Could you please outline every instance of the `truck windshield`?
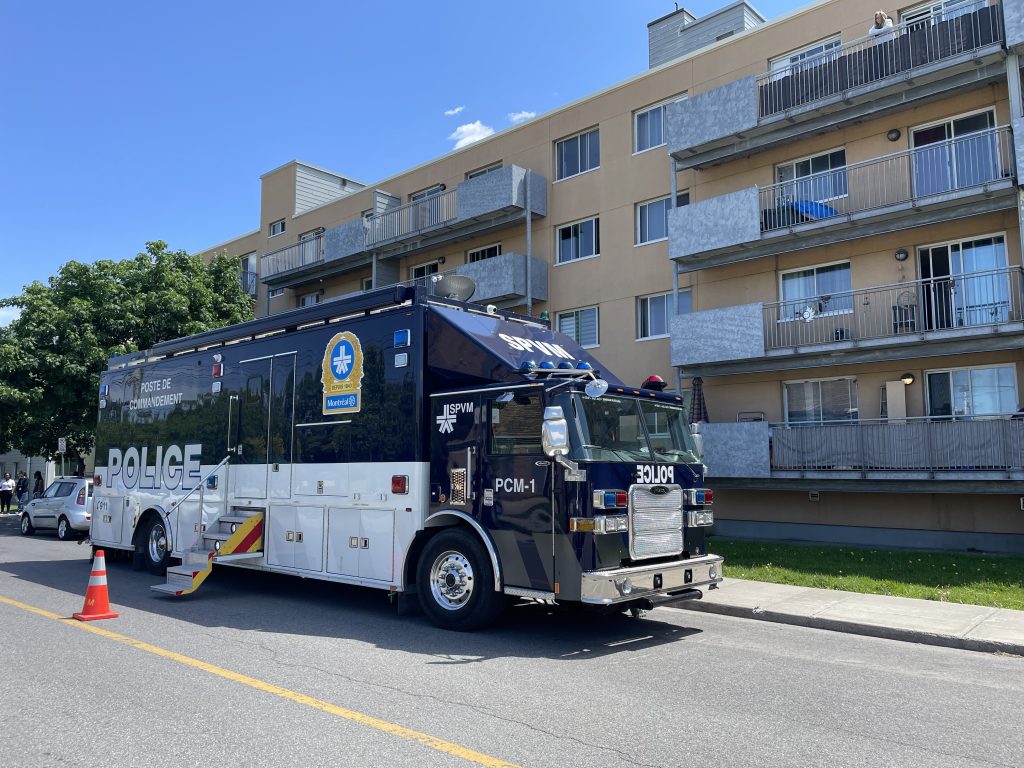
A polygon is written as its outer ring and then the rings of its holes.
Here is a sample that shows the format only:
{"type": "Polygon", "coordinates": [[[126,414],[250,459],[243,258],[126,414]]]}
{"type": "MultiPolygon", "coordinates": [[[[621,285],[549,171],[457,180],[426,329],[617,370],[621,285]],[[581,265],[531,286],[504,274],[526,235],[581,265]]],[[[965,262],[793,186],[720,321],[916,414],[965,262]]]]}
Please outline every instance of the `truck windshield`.
{"type": "Polygon", "coordinates": [[[659,461],[675,463],[699,463],[700,459],[689,428],[686,408],[670,404],[622,397],[603,396],[599,398],[591,398],[575,393],[566,393],[556,398],[569,420],[573,459],[587,461],[659,461]]]}

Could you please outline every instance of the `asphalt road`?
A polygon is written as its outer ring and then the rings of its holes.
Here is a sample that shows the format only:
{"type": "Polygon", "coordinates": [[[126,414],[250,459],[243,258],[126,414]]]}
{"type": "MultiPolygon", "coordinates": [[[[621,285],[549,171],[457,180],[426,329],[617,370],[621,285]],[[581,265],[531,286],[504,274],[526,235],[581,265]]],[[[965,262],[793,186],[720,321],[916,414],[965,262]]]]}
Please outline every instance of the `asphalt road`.
{"type": "Polygon", "coordinates": [[[190,599],[156,597],[147,587],[160,580],[117,562],[108,563],[111,599],[121,618],[97,623],[99,635],[63,618],[81,609],[90,566],[90,549],[44,534],[22,539],[13,517],[0,518],[0,766],[411,766],[809,766],[1024,766],[1024,660],[663,608],[643,619],[592,618],[533,605],[513,608],[497,628],[474,634],[441,632],[419,615],[399,617],[380,592],[221,569],[190,599]]]}

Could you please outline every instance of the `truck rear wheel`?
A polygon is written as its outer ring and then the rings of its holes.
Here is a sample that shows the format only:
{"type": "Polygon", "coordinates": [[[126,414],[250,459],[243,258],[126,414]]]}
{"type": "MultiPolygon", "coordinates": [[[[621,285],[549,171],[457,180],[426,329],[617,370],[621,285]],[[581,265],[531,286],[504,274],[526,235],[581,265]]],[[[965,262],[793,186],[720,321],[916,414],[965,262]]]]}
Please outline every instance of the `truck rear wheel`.
{"type": "Polygon", "coordinates": [[[141,550],[141,566],[154,575],[164,575],[170,559],[167,533],[164,520],[153,516],[143,525],[138,538],[138,546],[141,550]]]}
{"type": "Polygon", "coordinates": [[[502,596],[493,589],[494,573],[489,556],[476,536],[462,528],[453,528],[441,532],[429,541],[422,552],[417,567],[417,585],[421,606],[432,622],[443,628],[458,631],[475,630],[493,622],[499,614],[504,604],[502,596]]]}

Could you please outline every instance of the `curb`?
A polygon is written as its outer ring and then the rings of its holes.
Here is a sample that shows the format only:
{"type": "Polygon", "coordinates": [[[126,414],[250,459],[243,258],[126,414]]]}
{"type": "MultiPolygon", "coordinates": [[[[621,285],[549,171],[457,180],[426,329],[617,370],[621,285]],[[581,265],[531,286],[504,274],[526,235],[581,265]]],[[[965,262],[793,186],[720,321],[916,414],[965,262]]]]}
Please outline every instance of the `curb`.
{"type": "Polygon", "coordinates": [[[929,645],[988,653],[997,653],[1024,656],[1024,644],[975,639],[953,635],[939,634],[905,628],[882,626],[760,609],[754,609],[711,602],[690,601],[673,606],[680,609],[798,626],[929,645]]]}

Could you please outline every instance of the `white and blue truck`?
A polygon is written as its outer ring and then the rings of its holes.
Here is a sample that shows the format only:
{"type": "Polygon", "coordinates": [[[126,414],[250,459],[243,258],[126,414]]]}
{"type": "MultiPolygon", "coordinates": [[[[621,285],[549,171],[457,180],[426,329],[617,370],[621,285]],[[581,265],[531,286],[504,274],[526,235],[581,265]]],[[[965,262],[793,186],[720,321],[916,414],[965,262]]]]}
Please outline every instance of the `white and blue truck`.
{"type": "Polygon", "coordinates": [[[217,564],[378,588],[404,597],[417,595],[424,612],[436,625],[464,631],[492,622],[510,599],[529,599],[636,611],[700,596],[721,582],[722,559],[706,551],[705,535],[713,521],[713,493],[703,485],[705,470],[689,427],[688,402],[679,394],[625,385],[568,336],[550,330],[547,321],[436,295],[421,286],[395,286],[210,331],[109,360],[100,383],[92,538],[94,546],[130,552],[137,565],[167,578],[153,589],[173,597],[193,593],[217,564]]]}

